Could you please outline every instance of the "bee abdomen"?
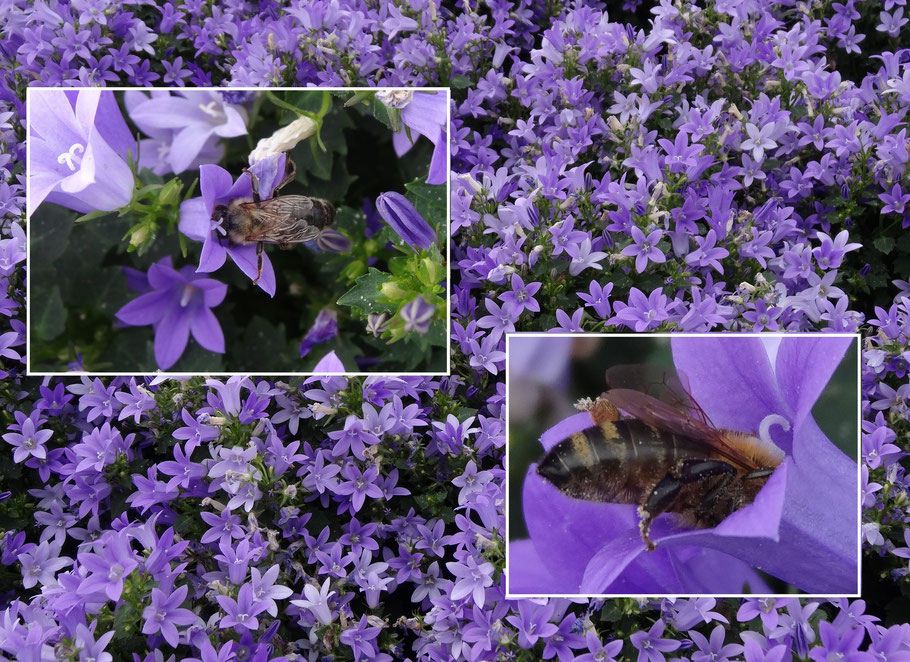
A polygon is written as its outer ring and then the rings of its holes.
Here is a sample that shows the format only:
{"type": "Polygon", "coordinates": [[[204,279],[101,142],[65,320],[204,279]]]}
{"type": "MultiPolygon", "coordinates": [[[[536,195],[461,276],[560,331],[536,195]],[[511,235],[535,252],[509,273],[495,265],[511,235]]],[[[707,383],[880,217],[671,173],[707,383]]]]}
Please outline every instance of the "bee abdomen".
{"type": "Polygon", "coordinates": [[[625,482],[622,471],[625,442],[616,426],[624,424],[618,422],[585,429],[556,444],[539,463],[536,472],[569,497],[592,501],[617,502],[625,482]]]}
{"type": "Polygon", "coordinates": [[[329,202],[322,199],[312,198],[313,205],[312,216],[308,219],[311,225],[321,229],[331,226],[333,224],[336,212],[335,207],[329,202]]]}

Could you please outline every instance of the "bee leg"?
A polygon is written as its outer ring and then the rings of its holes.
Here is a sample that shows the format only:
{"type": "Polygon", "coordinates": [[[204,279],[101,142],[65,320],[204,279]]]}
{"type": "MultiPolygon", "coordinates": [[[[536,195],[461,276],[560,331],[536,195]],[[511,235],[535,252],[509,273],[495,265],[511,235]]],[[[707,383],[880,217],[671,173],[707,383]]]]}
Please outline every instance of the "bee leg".
{"type": "Polygon", "coordinates": [[[259,193],[258,179],[254,173],[247,168],[243,168],[241,173],[249,174],[251,181],[253,203],[258,203],[261,201],[259,193]]]}
{"type": "Polygon", "coordinates": [[[579,411],[587,411],[596,425],[600,425],[604,423],[620,420],[621,417],[618,409],[606,398],[604,394],[594,400],[588,399],[583,399],[578,401],[575,406],[579,411]]]}
{"type": "Polygon", "coordinates": [[[764,468],[755,470],[742,477],[745,480],[768,477],[774,472],[774,468],[764,468]]]}
{"type": "Polygon", "coordinates": [[[258,282],[261,277],[263,269],[263,254],[264,246],[263,242],[257,242],[257,275],[253,282],[254,284],[258,283],[258,282]]]}
{"type": "Polygon", "coordinates": [[[717,475],[728,475],[730,480],[735,473],[735,468],[726,462],[715,460],[709,460],[690,459],[681,462],[674,471],[664,476],[654,487],[638,510],[640,518],[640,531],[648,551],[653,551],[656,547],[649,537],[650,524],[657,516],[670,509],[685,484],[700,481],[717,475]]]}

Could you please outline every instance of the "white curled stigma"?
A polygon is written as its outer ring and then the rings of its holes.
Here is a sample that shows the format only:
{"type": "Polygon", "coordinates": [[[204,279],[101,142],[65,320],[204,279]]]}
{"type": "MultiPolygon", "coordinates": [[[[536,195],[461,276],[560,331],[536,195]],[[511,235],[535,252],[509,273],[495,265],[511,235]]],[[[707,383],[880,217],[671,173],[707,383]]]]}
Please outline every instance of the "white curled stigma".
{"type": "Polygon", "coordinates": [[[65,164],[71,172],[75,172],[77,170],[77,166],[81,165],[82,157],[81,155],[84,154],[85,146],[79,143],[75,143],[70,146],[68,151],[59,154],[57,160],[59,164],[65,164]]]}
{"type": "Polygon", "coordinates": [[[776,446],[770,436],[770,427],[773,425],[778,425],[786,432],[790,431],[791,427],[789,421],[781,415],[777,414],[769,414],[761,422],[759,428],[759,439],[764,442],[773,446],[776,446]]]}

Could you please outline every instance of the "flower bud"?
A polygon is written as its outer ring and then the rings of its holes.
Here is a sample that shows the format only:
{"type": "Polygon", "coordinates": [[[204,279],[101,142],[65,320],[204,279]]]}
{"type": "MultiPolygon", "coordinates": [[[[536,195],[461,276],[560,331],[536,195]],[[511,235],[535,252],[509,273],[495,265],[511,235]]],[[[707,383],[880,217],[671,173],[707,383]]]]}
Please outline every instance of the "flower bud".
{"type": "Polygon", "coordinates": [[[423,219],[409,200],[399,193],[392,191],[380,194],[376,201],[376,208],[382,218],[407,244],[416,249],[418,248],[427,249],[437,240],[436,233],[428,223],[423,219]]]}
{"type": "Polygon", "coordinates": [[[252,165],[271,156],[290,151],[298,142],[315,134],[316,124],[310,117],[302,116],[277,131],[271,136],[260,140],[254,150],[249,154],[249,163],[252,165]]]}
{"type": "Polygon", "coordinates": [[[342,253],[347,253],[351,251],[352,245],[351,240],[341,233],[331,228],[326,228],[321,231],[316,240],[318,247],[325,252],[342,253]]]}
{"type": "Polygon", "coordinates": [[[400,287],[395,281],[387,281],[380,286],[380,293],[390,301],[400,300],[406,296],[407,292],[400,287]]]}
{"type": "Polygon", "coordinates": [[[429,329],[430,323],[436,311],[435,306],[426,302],[421,295],[401,308],[399,315],[405,323],[404,331],[415,331],[420,334],[425,334],[429,329]]]}

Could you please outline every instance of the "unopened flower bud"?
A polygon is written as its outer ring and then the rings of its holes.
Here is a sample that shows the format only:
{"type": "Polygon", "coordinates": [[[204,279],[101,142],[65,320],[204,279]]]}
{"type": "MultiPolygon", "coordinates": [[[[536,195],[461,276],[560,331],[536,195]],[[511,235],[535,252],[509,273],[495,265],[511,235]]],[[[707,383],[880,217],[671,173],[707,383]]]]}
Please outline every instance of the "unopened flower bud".
{"type": "Polygon", "coordinates": [[[249,163],[252,165],[271,156],[277,155],[289,151],[302,140],[311,136],[315,133],[316,125],[314,121],[308,117],[302,116],[275,132],[272,136],[260,140],[254,150],[249,154],[249,163]]]}
{"type": "Polygon", "coordinates": [[[376,201],[376,209],[383,220],[411,247],[426,249],[436,242],[437,236],[434,230],[418,212],[411,202],[400,193],[392,191],[380,194],[376,201]]]}

